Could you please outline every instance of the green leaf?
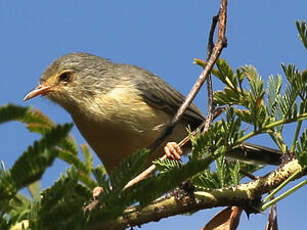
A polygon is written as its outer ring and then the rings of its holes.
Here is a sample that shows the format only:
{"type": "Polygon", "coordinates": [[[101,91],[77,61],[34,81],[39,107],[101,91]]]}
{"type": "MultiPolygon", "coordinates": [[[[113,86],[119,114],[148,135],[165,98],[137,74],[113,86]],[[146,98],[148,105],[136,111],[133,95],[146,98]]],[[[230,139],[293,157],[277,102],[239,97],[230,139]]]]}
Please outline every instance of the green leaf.
{"type": "Polygon", "coordinates": [[[64,139],[63,139],[60,144],[60,148],[61,147],[63,151],[67,151],[73,155],[78,156],[78,150],[77,145],[75,141],[72,137],[68,137],[64,139]]]}
{"type": "Polygon", "coordinates": [[[41,189],[41,185],[39,181],[36,181],[32,183],[27,186],[28,190],[31,195],[33,199],[38,200],[39,200],[40,196],[41,189]]]}
{"type": "Polygon", "coordinates": [[[66,162],[75,167],[80,171],[87,173],[88,171],[85,165],[78,156],[71,154],[71,152],[60,149],[56,149],[55,151],[60,159],[61,159],[66,162]]]}
{"type": "Polygon", "coordinates": [[[56,156],[56,155],[52,153],[52,148],[56,146],[62,139],[66,137],[68,133],[72,126],[72,124],[66,124],[64,125],[59,125],[50,130],[50,132],[46,133],[40,141],[35,141],[33,145],[28,147],[28,148],[22,155],[14,164],[12,168],[8,171],[1,174],[0,179],[0,199],[7,199],[15,194],[18,190],[27,185],[39,179],[42,175],[48,166],[52,164],[56,156]]]}
{"type": "Polygon", "coordinates": [[[214,189],[222,188],[228,186],[235,185],[239,184],[241,177],[240,172],[239,174],[240,168],[240,162],[231,160],[233,161],[226,160],[224,156],[220,156],[216,161],[216,164],[215,171],[210,171],[212,170],[208,169],[203,172],[198,176],[194,177],[192,181],[195,186],[199,189],[201,190],[214,189]]]}
{"type": "Polygon", "coordinates": [[[224,146],[231,147],[237,140],[238,139],[243,136],[244,131],[239,129],[241,128],[241,121],[240,117],[237,117],[235,111],[231,106],[226,112],[226,122],[223,118],[222,121],[222,126],[221,133],[224,146]]]}
{"type": "Polygon", "coordinates": [[[70,164],[76,168],[79,174],[79,179],[86,185],[90,188],[93,188],[97,186],[97,185],[95,182],[91,177],[91,173],[85,164],[81,160],[77,155],[71,154],[72,153],[68,151],[64,151],[61,149],[55,149],[54,151],[60,159],[61,159],[70,164]]]}
{"type": "Polygon", "coordinates": [[[169,171],[170,169],[175,168],[180,168],[182,165],[181,161],[169,159],[167,159],[161,160],[159,159],[152,162],[155,164],[157,168],[160,172],[161,173],[165,173],[169,171]]]}
{"type": "Polygon", "coordinates": [[[236,109],[235,107],[234,111],[235,113],[241,120],[251,124],[253,123],[253,118],[249,110],[236,109]]]}
{"type": "Polygon", "coordinates": [[[223,155],[216,160],[216,169],[218,181],[220,185],[220,188],[224,188],[223,187],[228,184],[227,181],[229,175],[227,173],[227,167],[226,163],[225,158],[223,155]]]}
{"type": "Polygon", "coordinates": [[[30,131],[35,132],[42,134],[44,134],[50,130],[51,128],[55,126],[55,124],[45,115],[40,111],[38,110],[29,110],[28,113],[19,121],[26,123],[27,125],[27,127],[30,131]]]}
{"type": "Polygon", "coordinates": [[[238,86],[238,82],[234,75],[233,71],[226,61],[223,59],[218,59],[216,63],[217,69],[218,67],[218,72],[213,72],[213,74],[217,77],[230,88],[232,89],[236,89],[238,86]]]}
{"type": "Polygon", "coordinates": [[[248,95],[246,92],[238,93],[238,92],[233,90],[228,87],[225,87],[223,92],[218,90],[214,92],[214,99],[218,105],[232,105],[236,104],[238,105],[242,105],[246,107],[248,104],[248,95]]]}
{"type": "Polygon", "coordinates": [[[306,22],[304,19],[301,23],[298,21],[296,21],[296,23],[297,29],[299,33],[299,37],[301,40],[305,48],[307,49],[307,35],[306,22]]]}
{"type": "Polygon", "coordinates": [[[22,220],[27,219],[31,210],[32,206],[32,200],[31,200],[25,196],[18,193],[15,197],[9,201],[9,204],[10,208],[7,213],[10,215],[10,221],[9,221],[11,225],[14,225],[21,222],[22,220]]]}
{"type": "Polygon", "coordinates": [[[104,190],[106,193],[110,193],[111,189],[110,182],[108,178],[108,176],[105,168],[101,165],[98,166],[92,170],[92,172],[96,180],[98,185],[104,188],[104,190]]]}
{"type": "MultiPolygon", "coordinates": [[[[11,169],[12,176],[20,179],[27,175],[29,176],[32,174],[32,178],[36,178],[39,179],[46,167],[51,165],[53,161],[56,156],[51,154],[50,149],[58,144],[61,140],[67,136],[69,132],[73,125],[71,124],[66,124],[62,125],[58,125],[54,128],[49,131],[51,132],[46,133],[40,141],[35,141],[33,146],[29,146],[28,148],[22,155],[15,163],[11,169]],[[34,161],[37,160],[37,162],[34,161]]],[[[30,177],[25,180],[21,180],[21,185],[25,185],[34,181],[30,177]]]]}
{"type": "Polygon", "coordinates": [[[67,175],[63,175],[50,187],[45,190],[41,193],[42,198],[37,208],[37,217],[36,221],[32,224],[35,226],[48,226],[49,229],[76,229],[76,227],[84,226],[86,219],[82,208],[85,202],[87,202],[91,197],[91,191],[84,186],[78,183],[79,177],[78,171],[73,167],[67,171],[67,175]]]}
{"type": "Polygon", "coordinates": [[[209,165],[216,157],[210,156],[200,160],[190,160],[187,164],[180,167],[174,167],[163,173],[149,177],[142,181],[124,190],[113,190],[109,193],[103,193],[99,198],[100,201],[104,208],[99,210],[99,212],[95,213],[93,217],[93,220],[105,221],[111,218],[115,218],[121,215],[124,208],[137,202],[139,202],[144,205],[152,201],[160,196],[164,193],[170,190],[185,180],[206,169],[209,165]]]}
{"type": "Polygon", "coordinates": [[[150,151],[146,149],[142,149],[144,150],[140,150],[129,156],[123,161],[120,164],[115,170],[110,173],[110,179],[113,189],[114,190],[118,189],[121,190],[129,181],[135,177],[143,170],[145,165],[147,162],[150,151]]]}
{"type": "Polygon", "coordinates": [[[29,110],[29,108],[22,107],[13,105],[14,104],[7,104],[9,105],[1,106],[0,109],[0,124],[5,122],[17,120],[21,119],[26,115],[29,110]]]}
{"type": "Polygon", "coordinates": [[[43,134],[44,134],[48,131],[53,127],[54,127],[54,123],[46,116],[42,114],[39,110],[32,111],[29,107],[23,107],[11,104],[9,104],[4,106],[0,107],[0,124],[4,122],[13,121],[19,121],[27,124],[27,128],[31,131],[36,132],[43,134]]]}
{"type": "MultiPolygon", "coordinates": [[[[50,131],[55,125],[48,117],[38,110],[32,110],[28,107],[24,107],[18,106],[12,104],[8,104],[8,105],[0,107],[0,124],[4,122],[13,121],[19,121],[27,124],[27,128],[32,132],[39,133],[43,135],[50,131]]],[[[75,155],[79,153],[75,142],[73,138],[67,137],[61,141],[60,146],[65,150],[70,152],[75,155]]]]}
{"type": "Polygon", "coordinates": [[[307,167],[307,129],[305,129],[299,140],[296,145],[297,146],[296,155],[298,160],[302,167],[307,167]]]}
{"type": "Polygon", "coordinates": [[[249,92],[243,90],[242,85],[242,83],[245,77],[242,70],[240,69],[236,70],[236,74],[235,75],[233,71],[226,61],[222,59],[218,59],[218,60],[216,64],[218,68],[217,70],[215,69],[212,70],[212,74],[216,76],[218,78],[226,85],[224,89],[224,91],[216,91],[214,94],[214,98],[216,103],[220,105],[231,105],[236,104],[246,106],[248,105],[249,92]]]}
{"type": "MultiPolygon", "coordinates": [[[[301,101],[306,101],[307,91],[307,82],[304,78],[302,74],[298,71],[294,65],[289,65],[287,66],[282,63],[282,67],[286,77],[290,84],[288,84],[285,88],[283,95],[279,96],[279,94],[276,99],[277,101],[274,115],[276,120],[286,119],[289,120],[295,120],[298,115],[298,108],[297,104],[300,97],[301,101]]],[[[280,125],[277,129],[277,131],[282,132],[283,126],[284,125],[280,125]]]]}
{"type": "Polygon", "coordinates": [[[232,162],[232,166],[228,168],[230,172],[231,182],[231,184],[236,185],[238,185],[240,182],[241,177],[240,172],[240,163],[237,159],[236,161],[232,162]]]}
{"type": "Polygon", "coordinates": [[[190,157],[190,159],[194,160],[198,160],[203,159],[211,155],[215,154],[216,151],[220,146],[223,139],[222,127],[222,123],[221,122],[217,122],[213,124],[210,127],[207,132],[203,133],[193,136],[191,136],[192,149],[192,153],[190,157]]]}
{"type": "Polygon", "coordinates": [[[304,70],[302,73],[292,64],[291,64],[287,66],[283,64],[282,63],[282,68],[288,81],[289,81],[290,85],[296,93],[302,100],[306,100],[307,98],[307,78],[305,77],[304,76],[304,70]]]}
{"type": "Polygon", "coordinates": [[[93,160],[92,155],[88,147],[88,145],[84,144],[82,145],[81,146],[82,154],[83,154],[85,161],[85,166],[87,170],[88,174],[90,174],[93,168],[93,160]]]}
{"type": "Polygon", "coordinates": [[[253,121],[254,129],[257,130],[261,128],[265,123],[266,114],[267,114],[266,108],[264,105],[263,97],[264,97],[265,92],[263,88],[263,82],[255,67],[254,67],[250,65],[242,68],[243,72],[247,78],[249,82],[251,87],[250,92],[250,97],[248,98],[249,102],[248,103],[248,107],[250,111],[252,120],[253,121]]]}
{"type": "Polygon", "coordinates": [[[251,96],[256,100],[259,98],[263,97],[264,91],[263,86],[263,82],[255,67],[250,65],[246,65],[248,66],[242,67],[243,72],[247,78],[250,84],[251,88],[251,96]]]}
{"type": "Polygon", "coordinates": [[[198,176],[194,177],[192,181],[193,185],[199,189],[205,190],[206,189],[216,189],[220,187],[220,184],[217,177],[216,173],[212,173],[208,168],[207,170],[205,170],[198,176]]]}
{"type": "Polygon", "coordinates": [[[282,85],[282,79],[281,75],[276,75],[276,77],[275,78],[272,74],[271,76],[270,74],[267,87],[268,100],[267,98],[268,104],[267,103],[268,111],[268,112],[270,116],[274,116],[275,111],[277,103],[279,99],[278,95],[280,94],[280,90],[282,85]]]}
{"type": "Polygon", "coordinates": [[[171,169],[166,173],[160,174],[159,175],[150,177],[131,187],[123,191],[123,197],[127,197],[124,199],[136,202],[137,201],[144,205],[152,201],[160,196],[166,192],[169,191],[182,182],[196,175],[209,167],[209,166],[216,157],[216,156],[211,155],[199,160],[193,159],[184,165],[179,168],[175,167],[171,169]],[[146,196],[143,195],[146,194],[146,196]]]}

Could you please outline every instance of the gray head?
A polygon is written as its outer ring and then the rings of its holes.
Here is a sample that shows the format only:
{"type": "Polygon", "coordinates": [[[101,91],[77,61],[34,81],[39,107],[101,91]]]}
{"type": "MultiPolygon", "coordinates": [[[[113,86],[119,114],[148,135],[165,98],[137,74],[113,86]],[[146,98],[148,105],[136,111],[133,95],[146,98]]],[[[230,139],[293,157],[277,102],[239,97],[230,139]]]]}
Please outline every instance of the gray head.
{"type": "Polygon", "coordinates": [[[23,100],[27,100],[38,95],[43,95],[55,102],[61,105],[66,109],[69,110],[68,108],[78,104],[82,101],[91,100],[95,95],[107,93],[115,83],[117,79],[114,69],[116,65],[112,63],[108,60],[97,56],[85,53],[73,53],[62,56],[51,63],[42,75],[40,81],[40,85],[26,96],[23,100]]]}
{"type": "MultiPolygon", "coordinates": [[[[138,96],[142,97],[144,101],[153,106],[166,111],[171,114],[174,114],[185,99],[182,95],[157,76],[141,68],[132,65],[122,64],[115,64],[106,59],[93,55],[85,53],[72,53],[63,56],[55,60],[45,71],[42,75],[39,86],[26,95],[24,101],[39,95],[43,95],[55,102],[59,104],[72,114],[76,111],[82,111],[88,112],[87,108],[99,97],[106,94],[116,88],[125,88],[127,91],[127,96],[138,96]]],[[[192,104],[186,113],[185,119],[199,122],[204,119],[199,110],[192,104]]],[[[126,98],[121,99],[126,100],[126,98]]]]}

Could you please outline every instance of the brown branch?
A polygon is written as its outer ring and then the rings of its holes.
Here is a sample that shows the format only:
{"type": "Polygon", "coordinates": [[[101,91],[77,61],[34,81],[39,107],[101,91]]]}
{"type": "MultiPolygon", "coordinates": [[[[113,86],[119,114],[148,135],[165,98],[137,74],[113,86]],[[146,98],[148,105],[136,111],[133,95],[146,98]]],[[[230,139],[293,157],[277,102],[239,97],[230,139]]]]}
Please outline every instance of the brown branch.
{"type": "Polygon", "coordinates": [[[222,0],[219,13],[219,22],[218,39],[217,43],[214,47],[211,54],[206,66],[200,75],[198,79],[194,85],[183,103],[178,110],[173,119],[168,126],[149,148],[152,152],[159,146],[160,146],[167,136],[171,134],[173,129],[182,117],[187,108],[188,108],[199,91],[205,81],[209,75],[216,61],[220,55],[222,50],[227,44],[225,36],[226,27],[227,5],[227,0],[222,0]]]}
{"type": "MultiPolygon", "coordinates": [[[[89,227],[88,230],[109,229],[123,229],[129,226],[138,226],[153,221],[157,221],[164,218],[189,212],[194,212],[202,209],[206,209],[221,206],[232,206],[234,205],[242,207],[249,213],[259,213],[257,206],[260,202],[261,195],[269,192],[280,184],[291,175],[299,170],[303,170],[296,159],[293,159],[266,175],[248,183],[242,184],[232,187],[219,189],[215,189],[207,191],[198,191],[194,192],[194,196],[187,196],[179,199],[175,195],[169,196],[145,207],[138,206],[126,209],[123,215],[115,220],[89,227]]],[[[304,175],[303,172],[300,177],[304,175]]]]}
{"type": "MultiPolygon", "coordinates": [[[[211,73],[210,73],[207,78],[207,83],[208,101],[208,109],[206,119],[204,122],[204,127],[203,132],[206,132],[212,122],[213,118],[213,112],[214,108],[213,103],[213,91],[212,84],[211,73]]],[[[209,59],[212,53],[214,46],[213,37],[214,39],[214,33],[218,20],[218,15],[212,18],[212,23],[209,35],[207,50],[207,59],[209,59]]]]}
{"type": "MultiPolygon", "coordinates": [[[[227,0],[222,0],[218,16],[218,21],[219,25],[217,42],[216,46],[214,46],[213,39],[215,28],[217,21],[217,16],[213,17],[212,21],[212,25],[209,36],[208,45],[208,51],[207,56],[208,54],[208,59],[212,54],[215,48],[217,47],[222,50],[223,48],[227,46],[227,41],[225,33],[226,33],[227,13],[227,0]]],[[[214,108],[213,101],[213,92],[212,85],[211,76],[209,73],[207,81],[208,101],[208,112],[207,117],[205,121],[203,133],[207,131],[213,119],[213,112],[214,108]]]]}
{"type": "Polygon", "coordinates": [[[215,16],[213,16],[210,30],[209,34],[207,50],[207,59],[209,59],[212,53],[212,51],[214,47],[214,41],[213,43],[215,29],[219,18],[219,14],[215,16]]]}
{"type": "MultiPolygon", "coordinates": [[[[209,86],[208,91],[209,105],[208,112],[208,116],[204,122],[200,127],[205,127],[204,130],[207,130],[214,117],[213,106],[213,97],[211,80],[210,75],[211,71],[223,48],[227,46],[225,34],[226,29],[227,7],[227,0],[222,0],[221,6],[219,12],[218,18],[219,26],[217,43],[212,49],[213,43],[213,38],[214,32],[216,25],[217,16],[213,17],[212,25],[210,31],[208,46],[208,60],[206,66],[200,75],[197,81],[186,98],[186,99],[179,109],[171,122],[168,126],[163,132],[149,148],[152,152],[157,148],[172,131],[174,127],[181,118],[187,108],[188,108],[203,84],[207,78],[210,79],[211,86],[209,86]]],[[[156,165],[152,165],[145,170],[135,178],[127,183],[124,189],[129,187],[135,184],[144,179],[153,173],[156,169],[156,165]]],[[[189,137],[185,137],[179,144],[181,148],[189,139],[189,137]]],[[[160,158],[162,160],[166,159],[166,155],[160,158]]],[[[198,128],[194,133],[198,132],[201,128],[198,128]]]]}

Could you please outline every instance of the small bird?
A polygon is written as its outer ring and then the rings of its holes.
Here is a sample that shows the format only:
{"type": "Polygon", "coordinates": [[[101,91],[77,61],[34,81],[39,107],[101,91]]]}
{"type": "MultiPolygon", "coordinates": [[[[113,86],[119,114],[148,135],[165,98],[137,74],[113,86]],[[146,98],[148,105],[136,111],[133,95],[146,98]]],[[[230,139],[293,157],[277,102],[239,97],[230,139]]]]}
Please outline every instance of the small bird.
{"type": "MultiPolygon", "coordinates": [[[[117,64],[103,58],[88,53],[71,53],[56,59],[42,74],[39,85],[25,96],[24,101],[40,95],[44,96],[63,107],[70,115],[83,136],[101,160],[108,172],[114,170],[123,159],[138,150],[148,147],[161,133],[186,98],[159,77],[150,72],[136,66],[125,64],[117,64]]],[[[168,157],[179,159],[182,150],[176,144],[187,135],[187,127],[193,130],[199,126],[205,119],[201,112],[195,105],[191,104],[172,133],[165,141],[163,146],[168,142],[165,152],[168,157]]],[[[149,163],[163,154],[163,147],[160,147],[150,155],[149,163]]]]}
{"type": "MultiPolygon", "coordinates": [[[[136,151],[148,147],[157,138],[170,121],[185,98],[184,96],[171,87],[159,77],[141,68],[132,65],[122,64],[116,64],[106,59],[86,53],[72,53],[56,59],[44,72],[37,87],[25,96],[24,101],[40,95],[45,96],[65,109],[71,116],[79,130],[101,160],[108,171],[112,171],[125,158],[136,151]]],[[[164,142],[179,141],[187,135],[187,126],[194,130],[204,119],[203,115],[195,105],[191,105],[186,112],[181,121],[175,128],[172,135],[164,142]]],[[[163,154],[162,146],[150,155],[149,163],[163,154]]],[[[175,145],[168,145],[173,152],[181,151],[175,145]]]]}

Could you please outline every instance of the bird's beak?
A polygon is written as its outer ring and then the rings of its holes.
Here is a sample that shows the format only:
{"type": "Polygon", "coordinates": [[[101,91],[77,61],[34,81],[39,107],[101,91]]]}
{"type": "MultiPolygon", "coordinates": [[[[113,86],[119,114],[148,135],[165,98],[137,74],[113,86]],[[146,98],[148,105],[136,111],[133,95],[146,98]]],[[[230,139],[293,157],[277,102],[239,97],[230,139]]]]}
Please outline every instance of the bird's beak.
{"type": "Polygon", "coordinates": [[[34,89],[27,94],[23,99],[25,101],[35,97],[39,95],[44,95],[51,91],[51,88],[53,88],[45,83],[42,83],[40,84],[34,89]]]}

